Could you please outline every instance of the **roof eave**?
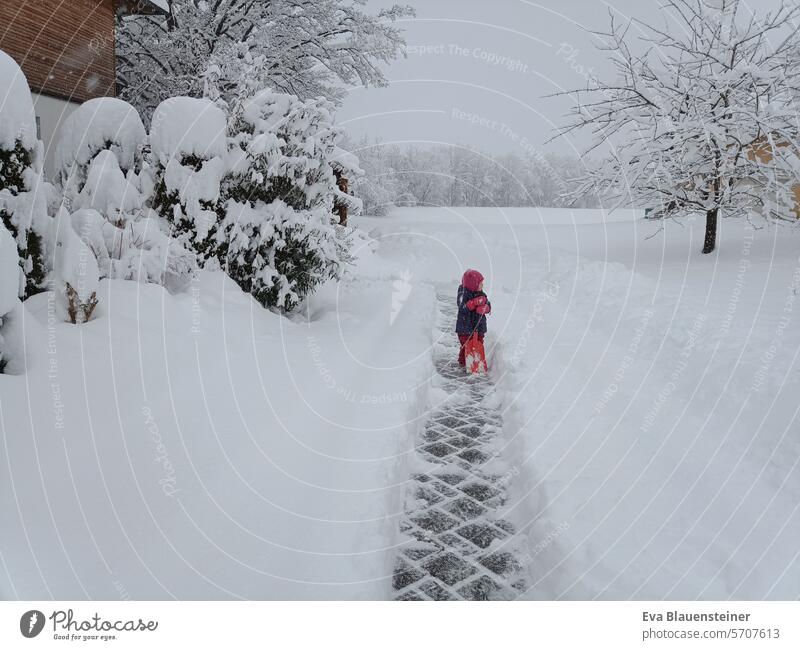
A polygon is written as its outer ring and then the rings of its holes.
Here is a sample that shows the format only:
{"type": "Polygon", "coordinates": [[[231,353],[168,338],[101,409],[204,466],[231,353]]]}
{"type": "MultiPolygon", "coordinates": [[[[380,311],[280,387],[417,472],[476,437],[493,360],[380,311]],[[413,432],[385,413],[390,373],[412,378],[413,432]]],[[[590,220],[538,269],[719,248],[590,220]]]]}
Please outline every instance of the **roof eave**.
{"type": "Polygon", "coordinates": [[[115,7],[117,14],[122,16],[131,15],[163,15],[165,16],[170,14],[168,0],[115,0],[115,7]]]}

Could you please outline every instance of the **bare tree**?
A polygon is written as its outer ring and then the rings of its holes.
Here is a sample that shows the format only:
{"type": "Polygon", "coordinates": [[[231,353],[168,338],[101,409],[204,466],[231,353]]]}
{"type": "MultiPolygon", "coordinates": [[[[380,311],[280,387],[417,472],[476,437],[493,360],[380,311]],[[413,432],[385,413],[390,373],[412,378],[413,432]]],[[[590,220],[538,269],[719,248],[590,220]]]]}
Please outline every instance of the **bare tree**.
{"type": "Polygon", "coordinates": [[[585,176],[579,194],[589,188],[607,196],[626,197],[652,209],[654,217],[679,217],[698,212],[705,214],[706,226],[703,254],[715,250],[718,217],[749,216],[754,210],[771,219],[795,220],[793,188],[797,186],[799,133],[796,101],[800,75],[800,37],[796,24],[800,11],[797,2],[783,2],[773,11],[760,16],[741,11],[739,0],[666,0],[663,7],[667,19],[663,28],[636,21],[620,25],[611,13],[611,31],[597,33],[601,49],[609,53],[618,77],[608,83],[591,77],[584,88],[567,93],[578,99],[567,124],[556,137],[584,128],[592,130],[593,140],[588,152],[607,145],[611,153],[585,176]]]}

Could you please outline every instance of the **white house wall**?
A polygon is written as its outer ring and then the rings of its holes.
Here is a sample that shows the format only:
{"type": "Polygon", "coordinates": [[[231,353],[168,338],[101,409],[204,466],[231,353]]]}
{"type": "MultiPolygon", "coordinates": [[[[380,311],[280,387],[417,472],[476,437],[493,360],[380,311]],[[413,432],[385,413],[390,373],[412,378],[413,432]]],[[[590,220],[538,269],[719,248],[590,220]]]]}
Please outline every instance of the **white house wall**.
{"type": "Polygon", "coordinates": [[[79,104],[48,96],[32,93],[39,130],[39,136],[43,143],[45,152],[44,165],[45,174],[49,180],[53,180],[54,170],[54,160],[55,148],[57,144],[59,127],[63,121],[79,104]]]}

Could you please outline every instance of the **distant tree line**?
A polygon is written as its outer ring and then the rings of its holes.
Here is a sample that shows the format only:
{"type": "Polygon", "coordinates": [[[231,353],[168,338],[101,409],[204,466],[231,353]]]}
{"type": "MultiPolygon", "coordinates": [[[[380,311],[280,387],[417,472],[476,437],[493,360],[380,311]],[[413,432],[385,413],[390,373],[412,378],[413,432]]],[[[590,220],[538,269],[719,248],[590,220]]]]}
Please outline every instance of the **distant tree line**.
{"type": "Polygon", "coordinates": [[[435,206],[568,207],[587,208],[600,206],[598,196],[590,192],[578,197],[566,195],[574,194],[576,179],[585,175],[585,166],[577,156],[552,153],[521,156],[515,153],[491,154],[472,147],[460,145],[437,145],[421,146],[383,143],[366,139],[345,144],[359,159],[364,175],[354,181],[354,194],[363,201],[363,214],[383,216],[394,206],[435,206]]]}

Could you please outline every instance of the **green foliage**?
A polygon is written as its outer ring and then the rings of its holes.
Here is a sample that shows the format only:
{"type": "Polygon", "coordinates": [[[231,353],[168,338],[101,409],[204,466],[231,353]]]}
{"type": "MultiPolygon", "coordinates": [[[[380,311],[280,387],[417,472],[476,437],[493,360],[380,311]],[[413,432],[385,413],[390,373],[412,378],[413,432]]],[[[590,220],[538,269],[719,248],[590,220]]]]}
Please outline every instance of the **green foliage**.
{"type": "Polygon", "coordinates": [[[251,294],[261,304],[266,307],[278,307],[287,311],[293,310],[305,296],[311,293],[324,278],[326,262],[310,244],[310,238],[302,233],[303,227],[287,227],[280,237],[262,239],[258,245],[249,248],[237,255],[224,256],[220,261],[229,276],[246,292],[251,294]],[[291,292],[287,292],[287,286],[290,282],[291,292]]]}
{"type": "MultiPolygon", "coordinates": [[[[0,218],[17,243],[20,265],[25,277],[24,298],[44,290],[46,275],[43,241],[41,235],[29,227],[20,232],[20,216],[8,210],[7,202],[0,202],[0,218]]],[[[25,172],[33,163],[31,151],[24,148],[18,140],[13,150],[0,149],[0,191],[6,190],[15,198],[31,189],[26,186],[25,172]]]]}
{"type": "MultiPolygon", "coordinates": [[[[214,202],[201,200],[199,205],[202,209],[211,211],[217,214],[217,223],[212,225],[206,237],[202,239],[195,237],[195,226],[182,209],[176,210],[176,206],[182,207],[180,194],[178,190],[169,191],[166,184],[164,167],[160,164],[156,164],[156,183],[153,191],[152,208],[170,224],[172,230],[171,235],[180,241],[197,255],[198,262],[202,265],[210,259],[218,257],[218,237],[219,221],[224,215],[224,209],[220,201],[214,202]]],[[[191,154],[181,156],[180,164],[198,173],[206,161],[201,157],[191,154]]]]}
{"type": "Polygon", "coordinates": [[[220,239],[226,244],[218,249],[218,258],[221,265],[238,285],[266,307],[292,310],[327,279],[339,277],[348,259],[348,238],[338,236],[332,209],[337,188],[330,159],[340,135],[333,123],[331,106],[323,99],[303,101],[291,96],[267,90],[258,93],[240,107],[242,111],[231,117],[232,144],[242,150],[239,161],[222,184],[221,191],[226,210],[220,239]]]}
{"type": "MultiPolygon", "coordinates": [[[[260,216],[249,223],[246,218],[228,218],[224,223],[224,228],[217,254],[220,265],[235,282],[265,307],[276,307],[290,312],[321,283],[337,274],[338,266],[325,250],[335,250],[335,246],[320,246],[332,238],[333,224],[319,222],[318,213],[304,208],[305,194],[291,178],[281,176],[262,181],[258,172],[229,176],[222,188],[224,197],[239,205],[253,205],[260,216]]],[[[331,222],[331,217],[326,213],[326,221],[331,222]]]]}
{"type": "Polygon", "coordinates": [[[26,189],[23,177],[25,169],[32,165],[32,159],[31,152],[24,148],[18,139],[13,150],[0,149],[0,189],[7,189],[15,196],[26,189]]]}

